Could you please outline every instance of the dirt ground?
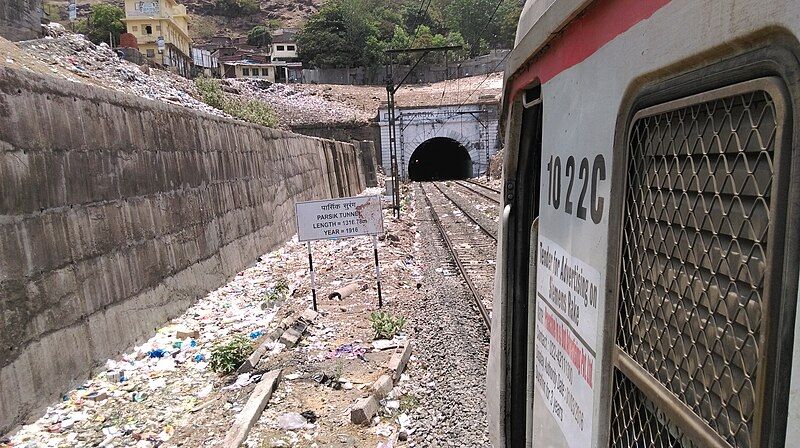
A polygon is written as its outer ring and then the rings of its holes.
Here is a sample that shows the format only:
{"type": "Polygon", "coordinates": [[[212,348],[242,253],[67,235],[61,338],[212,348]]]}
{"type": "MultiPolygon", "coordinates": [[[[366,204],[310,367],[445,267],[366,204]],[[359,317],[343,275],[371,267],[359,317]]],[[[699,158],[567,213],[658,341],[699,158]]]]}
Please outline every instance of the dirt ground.
{"type": "MultiPolygon", "coordinates": [[[[409,85],[401,87],[396,94],[396,102],[399,107],[408,107],[438,105],[458,105],[464,103],[494,103],[499,102],[503,84],[503,73],[495,73],[494,74],[475,76],[429,84],[409,85]]],[[[329,100],[343,103],[352,107],[376,114],[380,107],[385,106],[387,99],[387,93],[385,86],[326,85],[304,84],[296,84],[292,86],[300,91],[317,95],[329,100]]]]}

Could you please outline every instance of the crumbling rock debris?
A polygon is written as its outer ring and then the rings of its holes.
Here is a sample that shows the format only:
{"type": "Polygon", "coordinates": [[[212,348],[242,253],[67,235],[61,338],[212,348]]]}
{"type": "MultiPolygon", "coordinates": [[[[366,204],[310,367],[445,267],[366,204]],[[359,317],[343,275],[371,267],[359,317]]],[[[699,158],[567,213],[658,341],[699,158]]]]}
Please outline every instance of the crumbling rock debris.
{"type": "Polygon", "coordinates": [[[162,70],[142,70],[139,66],[120,58],[115,51],[106,44],[96,45],[88,40],[83,35],[68,33],[58,24],[49,24],[46,38],[22,42],[18,44],[24,52],[39,61],[64,70],[54,70],[53,75],[61,74],[65,78],[74,82],[90,83],[104,88],[134,95],[138,97],[172,103],[214,115],[227,116],[222,112],[200,101],[193,82],[178,75],[162,70]]]}
{"type": "Polygon", "coordinates": [[[370,113],[360,109],[310,93],[298,89],[291,85],[275,83],[270,84],[260,80],[236,79],[227,79],[225,89],[238,90],[243,97],[259,99],[270,105],[276,112],[282,126],[308,126],[337,123],[365,124],[375,117],[377,110],[370,113]]]}
{"type": "MultiPolygon", "coordinates": [[[[50,67],[50,74],[75,82],[92,84],[103,88],[133,95],[142,98],[174,104],[218,116],[232,118],[225,113],[204,103],[193,81],[171,72],[144,65],[140,66],[120,58],[116,51],[105,44],[96,45],[81,35],[68,32],[58,23],[44,26],[46,38],[17,43],[23,53],[45,67],[50,67]]],[[[314,94],[303,92],[290,85],[274,84],[264,80],[226,79],[220,82],[223,91],[241,101],[260,100],[275,110],[280,128],[289,129],[293,126],[304,126],[337,123],[366,124],[377,112],[368,113],[340,102],[328,100],[314,94]]]]}

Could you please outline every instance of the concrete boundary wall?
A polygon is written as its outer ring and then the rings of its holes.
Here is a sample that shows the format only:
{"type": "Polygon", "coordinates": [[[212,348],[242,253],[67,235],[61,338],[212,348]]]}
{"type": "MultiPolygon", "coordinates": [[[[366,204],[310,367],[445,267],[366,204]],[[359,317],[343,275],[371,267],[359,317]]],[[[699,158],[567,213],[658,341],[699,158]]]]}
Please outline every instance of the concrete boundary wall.
{"type": "Polygon", "coordinates": [[[93,366],[143,340],[160,325],[184,311],[194,301],[290,238],[295,233],[294,201],[359,194],[365,187],[363,158],[351,144],[306,137],[203,114],[188,109],[25,72],[0,68],[0,435],[31,417],[37,410],[86,378],[93,366]]]}
{"type": "MultiPolygon", "coordinates": [[[[446,67],[444,63],[432,64],[423,63],[417,66],[405,82],[409,84],[435,83],[465,77],[482,75],[505,71],[505,59],[511,51],[507,49],[491,50],[488,54],[464,61],[449,62],[446,67]]],[[[338,68],[304,69],[302,73],[302,83],[353,85],[385,85],[385,67],[356,67],[354,68],[338,68]]],[[[395,64],[394,69],[395,81],[402,79],[411,72],[412,65],[395,64]]]]}

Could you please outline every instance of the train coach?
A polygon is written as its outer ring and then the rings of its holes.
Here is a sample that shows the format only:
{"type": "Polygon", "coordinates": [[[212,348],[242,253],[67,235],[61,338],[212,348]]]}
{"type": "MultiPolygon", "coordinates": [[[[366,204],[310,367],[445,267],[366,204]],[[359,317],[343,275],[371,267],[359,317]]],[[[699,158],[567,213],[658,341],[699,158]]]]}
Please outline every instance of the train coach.
{"type": "Polygon", "coordinates": [[[800,139],[800,0],[528,0],[520,20],[515,48],[507,60],[502,116],[505,136],[503,207],[499,237],[487,393],[491,442],[494,447],[800,447],[800,324],[797,319],[800,157],[794,153],[800,139]]]}

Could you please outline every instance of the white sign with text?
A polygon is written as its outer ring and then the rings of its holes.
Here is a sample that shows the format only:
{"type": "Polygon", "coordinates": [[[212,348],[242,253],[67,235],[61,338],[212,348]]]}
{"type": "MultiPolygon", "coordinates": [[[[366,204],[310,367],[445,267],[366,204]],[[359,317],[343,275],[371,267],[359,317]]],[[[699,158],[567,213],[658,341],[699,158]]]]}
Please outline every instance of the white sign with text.
{"type": "Polygon", "coordinates": [[[594,367],[596,351],[598,310],[598,296],[602,294],[601,283],[602,277],[598,270],[571,255],[567,250],[545,237],[540,236],[538,251],[534,374],[536,386],[544,398],[546,407],[554,417],[571,448],[591,447],[592,436],[594,367]]]}
{"type": "Polygon", "coordinates": [[[380,196],[364,196],[358,197],[343,198],[295,203],[298,234],[300,242],[361,236],[378,235],[383,234],[383,216],[380,196]]]}

